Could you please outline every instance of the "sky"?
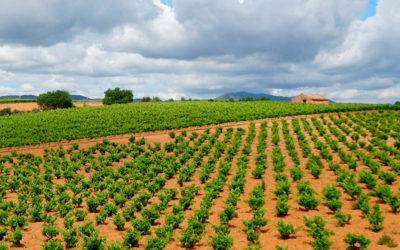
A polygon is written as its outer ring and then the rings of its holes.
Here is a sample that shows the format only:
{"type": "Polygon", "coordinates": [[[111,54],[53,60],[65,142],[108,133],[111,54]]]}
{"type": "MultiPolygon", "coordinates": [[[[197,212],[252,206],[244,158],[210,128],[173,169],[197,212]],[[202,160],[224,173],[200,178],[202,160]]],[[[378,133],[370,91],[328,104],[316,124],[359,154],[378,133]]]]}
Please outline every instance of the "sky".
{"type": "Polygon", "coordinates": [[[390,103],[400,100],[400,0],[394,0],[170,0],[68,0],[23,0],[2,0],[0,11],[0,95],[18,94],[36,94],[60,89],[94,98],[102,98],[106,89],[118,87],[132,90],[136,98],[147,96],[157,96],[163,99],[184,97],[189,98],[212,98],[228,92],[244,91],[287,96],[294,96],[300,93],[320,93],[337,102],[390,103]]]}

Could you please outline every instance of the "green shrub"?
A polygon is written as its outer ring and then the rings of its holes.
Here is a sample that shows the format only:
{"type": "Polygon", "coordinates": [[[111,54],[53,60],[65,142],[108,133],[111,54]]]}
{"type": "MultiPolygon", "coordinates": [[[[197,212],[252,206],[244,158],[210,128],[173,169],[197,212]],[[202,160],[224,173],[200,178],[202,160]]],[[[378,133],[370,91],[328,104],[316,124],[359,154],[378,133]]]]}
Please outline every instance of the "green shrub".
{"type": "Polygon", "coordinates": [[[386,184],[390,184],[391,185],[396,179],[396,177],[397,175],[393,173],[389,172],[379,171],[378,174],[381,179],[385,181],[386,184]]]}
{"type": "Polygon", "coordinates": [[[111,202],[112,203],[108,203],[104,205],[104,209],[107,215],[107,216],[111,216],[117,213],[118,209],[118,207],[115,203],[111,202]]]}
{"type": "Polygon", "coordinates": [[[369,196],[363,193],[361,193],[357,200],[353,205],[354,208],[359,209],[361,210],[364,215],[364,216],[369,214],[370,210],[369,201],[369,196]]]}
{"type": "Polygon", "coordinates": [[[99,214],[95,216],[95,220],[97,225],[102,224],[103,224],[107,217],[107,211],[105,209],[101,209],[99,214]]]}
{"type": "Polygon", "coordinates": [[[134,143],[136,138],[136,137],[132,135],[133,136],[130,136],[128,140],[129,140],[130,143],[134,143]]]}
{"type": "Polygon", "coordinates": [[[171,142],[166,142],[164,145],[164,149],[168,152],[172,152],[175,148],[176,147],[175,143],[171,142]]]}
{"type": "Polygon", "coordinates": [[[0,224],[2,225],[6,224],[7,221],[10,214],[9,212],[2,210],[0,210],[0,224]]]}
{"type": "Polygon", "coordinates": [[[73,217],[69,214],[65,216],[63,220],[64,227],[67,229],[71,228],[73,225],[74,221],[73,217]]]}
{"type": "Polygon", "coordinates": [[[261,165],[256,165],[254,169],[251,172],[254,178],[256,179],[260,179],[265,172],[265,168],[261,165]]]}
{"type": "Polygon", "coordinates": [[[103,238],[98,238],[98,234],[96,231],[88,236],[87,235],[83,235],[84,242],[83,249],[84,250],[89,250],[98,249],[100,250],[105,248],[105,239],[103,238]]]}
{"type": "Polygon", "coordinates": [[[15,245],[16,245],[16,246],[20,244],[20,240],[21,241],[23,236],[23,232],[21,231],[19,227],[16,227],[14,231],[9,233],[8,237],[8,241],[9,241],[15,245]]]}
{"type": "Polygon", "coordinates": [[[165,223],[175,229],[179,227],[179,225],[183,220],[183,212],[180,212],[176,213],[172,213],[168,215],[165,219],[165,223]]]}
{"type": "Polygon", "coordinates": [[[151,223],[147,220],[143,218],[141,219],[135,219],[131,221],[132,225],[134,228],[136,230],[142,234],[142,235],[149,234],[150,232],[149,230],[151,226],[151,223]]]}
{"type": "Polygon", "coordinates": [[[31,218],[32,222],[36,222],[44,220],[43,219],[44,214],[43,211],[43,207],[38,205],[34,205],[36,206],[31,207],[28,211],[31,216],[31,218]]]}
{"type": "Polygon", "coordinates": [[[256,209],[258,210],[253,210],[253,216],[254,217],[249,220],[243,220],[244,228],[246,232],[246,236],[248,240],[254,243],[257,243],[260,235],[260,230],[259,232],[260,227],[264,226],[267,224],[268,220],[263,218],[265,211],[265,209],[256,209]]]}
{"type": "Polygon", "coordinates": [[[5,245],[3,241],[0,241],[0,250],[9,250],[9,248],[6,244],[5,245]]]}
{"type": "Polygon", "coordinates": [[[312,195],[306,193],[304,194],[300,194],[297,200],[298,204],[308,210],[309,209],[314,209],[318,206],[320,202],[312,195]]]}
{"type": "Polygon", "coordinates": [[[339,189],[338,190],[334,184],[330,184],[332,185],[328,185],[323,188],[322,192],[326,200],[338,199],[340,198],[342,194],[339,189]]]}
{"type": "Polygon", "coordinates": [[[37,102],[41,109],[52,109],[65,108],[69,108],[73,107],[72,99],[71,98],[68,92],[59,90],[51,92],[48,92],[44,94],[40,94],[37,98],[37,102]]]}
{"type": "Polygon", "coordinates": [[[23,216],[12,216],[14,217],[10,217],[8,223],[12,229],[15,229],[19,227],[19,228],[23,228],[25,225],[26,224],[25,219],[23,216]]]}
{"type": "Polygon", "coordinates": [[[87,221],[78,227],[78,229],[81,235],[85,236],[89,236],[88,237],[92,235],[97,234],[97,231],[95,227],[94,226],[92,221],[87,221]]]}
{"type": "Polygon", "coordinates": [[[329,209],[335,212],[336,211],[342,207],[342,202],[340,200],[336,199],[331,199],[333,200],[326,200],[325,203],[329,209]]]}
{"type": "Polygon", "coordinates": [[[370,239],[367,239],[364,235],[360,234],[359,235],[354,233],[348,233],[344,239],[345,243],[349,244],[348,245],[347,250],[358,250],[356,249],[362,250],[366,250],[371,241],[370,239]]]}
{"type": "Polygon", "coordinates": [[[302,179],[304,175],[304,173],[302,169],[297,165],[289,169],[291,177],[292,177],[293,181],[298,181],[302,179]]]}
{"type": "Polygon", "coordinates": [[[48,237],[46,238],[51,239],[55,237],[59,234],[59,229],[56,227],[50,224],[45,224],[42,229],[42,232],[43,236],[48,237]]]}
{"type": "Polygon", "coordinates": [[[214,236],[212,236],[210,244],[213,248],[213,249],[222,250],[229,250],[233,244],[233,237],[229,235],[230,231],[228,226],[225,225],[219,226],[212,225],[216,233],[214,236]]]}
{"type": "Polygon", "coordinates": [[[87,215],[88,214],[87,211],[86,211],[82,209],[77,209],[75,212],[75,216],[78,222],[79,221],[83,221],[87,215]]]}
{"type": "Polygon", "coordinates": [[[147,209],[143,209],[141,213],[143,217],[144,218],[150,222],[152,225],[156,219],[160,217],[160,214],[158,210],[154,208],[149,208],[147,209]]]}
{"type": "Polygon", "coordinates": [[[56,240],[50,240],[42,244],[42,249],[45,250],[63,250],[64,248],[61,242],[62,241],[56,240]]]}
{"type": "Polygon", "coordinates": [[[333,243],[333,241],[329,240],[329,237],[327,236],[324,236],[320,237],[314,238],[314,240],[311,244],[313,248],[313,249],[318,250],[329,250],[330,248],[333,243]]]}
{"type": "Polygon", "coordinates": [[[117,88],[113,89],[109,89],[103,93],[105,93],[105,96],[102,101],[103,104],[106,105],[116,104],[129,103],[133,101],[133,94],[131,90],[121,90],[120,88],[117,88]]]}
{"type": "Polygon", "coordinates": [[[355,133],[353,133],[352,135],[351,133],[351,137],[354,141],[358,141],[360,137],[359,138],[359,134],[355,133]]]}
{"type": "Polygon", "coordinates": [[[375,188],[371,190],[370,195],[373,196],[379,197],[380,199],[384,201],[386,199],[392,196],[393,195],[391,189],[389,185],[382,185],[378,184],[375,188]]]}
{"type": "Polygon", "coordinates": [[[123,236],[123,243],[126,247],[131,248],[136,247],[138,246],[139,238],[139,233],[130,228],[128,228],[126,233],[123,236]]]}
{"type": "Polygon", "coordinates": [[[83,200],[83,195],[81,194],[77,195],[72,197],[72,203],[77,206],[80,206],[82,204],[83,200]]]}
{"type": "Polygon", "coordinates": [[[400,207],[400,202],[397,196],[396,195],[392,195],[384,200],[386,201],[384,202],[388,203],[388,205],[392,208],[392,212],[396,213],[397,211],[400,207]]]}
{"type": "Polygon", "coordinates": [[[320,167],[317,165],[313,164],[309,166],[309,169],[311,170],[311,174],[316,178],[319,178],[319,176],[322,172],[320,167]]]}
{"type": "Polygon", "coordinates": [[[249,240],[251,242],[255,244],[257,243],[260,235],[260,231],[250,228],[251,229],[246,230],[246,236],[247,240],[249,240]]]}
{"type": "Polygon", "coordinates": [[[96,212],[98,207],[100,204],[100,202],[98,198],[92,195],[91,196],[87,198],[86,203],[89,211],[92,212],[96,212]]]}
{"type": "Polygon", "coordinates": [[[286,239],[290,237],[300,230],[301,228],[301,226],[300,226],[295,229],[291,223],[289,221],[286,225],[282,219],[278,221],[278,222],[275,226],[279,233],[280,233],[280,237],[283,239],[286,239]]]}
{"type": "Polygon", "coordinates": [[[63,237],[66,244],[66,247],[69,248],[75,247],[78,241],[77,235],[77,231],[76,228],[69,228],[63,232],[63,237]]]}
{"type": "Polygon", "coordinates": [[[341,209],[337,209],[335,212],[334,218],[336,218],[338,222],[337,221],[337,226],[343,227],[346,223],[350,223],[349,222],[352,217],[350,214],[344,214],[341,209]]]}
{"type": "Polygon", "coordinates": [[[1,227],[0,230],[0,240],[1,242],[4,238],[5,235],[6,237],[7,232],[7,228],[5,227],[1,227]]]}
{"type": "Polygon", "coordinates": [[[312,236],[314,239],[319,238],[329,237],[333,232],[327,229],[325,229],[326,221],[325,221],[321,218],[323,217],[315,216],[311,219],[309,219],[305,216],[303,216],[303,219],[304,223],[308,229],[307,235],[312,236]]]}
{"type": "Polygon", "coordinates": [[[252,210],[256,210],[261,208],[265,203],[265,198],[264,200],[265,194],[264,195],[265,186],[261,184],[256,186],[255,186],[252,191],[251,191],[249,200],[247,201],[252,210]]]}
{"type": "Polygon", "coordinates": [[[167,243],[167,238],[151,237],[146,239],[146,244],[144,245],[144,249],[149,250],[153,250],[153,249],[157,250],[161,250],[164,249],[164,248],[167,243]]]}
{"type": "Polygon", "coordinates": [[[353,175],[348,175],[341,181],[339,183],[345,190],[353,199],[357,196],[361,194],[361,188],[353,178],[353,175]]]}
{"type": "Polygon", "coordinates": [[[372,211],[367,217],[367,219],[371,225],[371,230],[375,232],[382,230],[384,217],[382,216],[382,212],[378,204],[376,204],[372,207],[372,211]]]}
{"type": "Polygon", "coordinates": [[[183,246],[187,248],[192,248],[194,245],[196,243],[201,239],[203,235],[201,234],[196,234],[191,227],[187,227],[189,228],[184,228],[181,233],[181,236],[179,237],[178,238],[183,246]]]}
{"type": "Polygon", "coordinates": [[[113,222],[114,224],[117,228],[117,230],[123,230],[125,225],[126,221],[120,214],[117,214],[113,216],[113,222]]]}
{"type": "Polygon", "coordinates": [[[275,210],[278,216],[286,216],[288,213],[288,209],[289,211],[290,207],[287,203],[288,201],[288,197],[284,195],[280,195],[282,196],[278,196],[276,205],[275,210]]]}
{"type": "Polygon", "coordinates": [[[363,170],[359,172],[359,178],[361,182],[366,183],[367,187],[367,188],[371,189],[375,187],[377,183],[377,181],[376,176],[375,178],[370,170],[363,170]]]}
{"type": "Polygon", "coordinates": [[[128,248],[124,246],[122,242],[114,241],[113,241],[107,246],[107,250],[127,250],[128,248]]]}

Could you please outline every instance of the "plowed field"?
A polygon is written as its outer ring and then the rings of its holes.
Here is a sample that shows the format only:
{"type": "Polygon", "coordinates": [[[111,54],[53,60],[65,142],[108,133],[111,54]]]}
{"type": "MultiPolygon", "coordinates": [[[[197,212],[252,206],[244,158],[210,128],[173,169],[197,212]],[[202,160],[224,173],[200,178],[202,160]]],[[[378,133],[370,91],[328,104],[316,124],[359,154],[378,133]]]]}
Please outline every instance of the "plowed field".
{"type": "Polygon", "coordinates": [[[384,235],[391,237],[393,247],[400,242],[399,192],[400,156],[400,116],[398,111],[373,111],[287,117],[174,130],[150,132],[30,146],[0,149],[0,187],[2,198],[0,205],[0,234],[3,238],[3,245],[18,249],[39,249],[59,246],[91,249],[121,249],[137,247],[151,249],[243,249],[247,247],[273,250],[277,246],[290,249],[345,249],[350,245],[344,241],[355,240],[357,247],[365,243],[369,249],[388,249],[389,245],[378,245],[384,235]]]}

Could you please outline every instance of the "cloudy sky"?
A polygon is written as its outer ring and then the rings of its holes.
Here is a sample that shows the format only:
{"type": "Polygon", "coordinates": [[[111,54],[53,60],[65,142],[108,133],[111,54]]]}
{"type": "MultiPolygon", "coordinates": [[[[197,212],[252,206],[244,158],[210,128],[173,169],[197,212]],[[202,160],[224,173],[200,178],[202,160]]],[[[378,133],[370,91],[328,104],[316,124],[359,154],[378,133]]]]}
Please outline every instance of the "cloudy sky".
{"type": "Polygon", "coordinates": [[[391,103],[400,99],[400,0],[181,0],[1,0],[0,17],[0,95],[15,94],[36,94],[51,90],[61,89],[91,97],[102,97],[106,88],[117,87],[131,89],[138,98],[145,96],[206,98],[214,97],[227,92],[238,91],[261,92],[287,96],[292,96],[302,92],[319,92],[336,101],[353,102],[391,103]]]}

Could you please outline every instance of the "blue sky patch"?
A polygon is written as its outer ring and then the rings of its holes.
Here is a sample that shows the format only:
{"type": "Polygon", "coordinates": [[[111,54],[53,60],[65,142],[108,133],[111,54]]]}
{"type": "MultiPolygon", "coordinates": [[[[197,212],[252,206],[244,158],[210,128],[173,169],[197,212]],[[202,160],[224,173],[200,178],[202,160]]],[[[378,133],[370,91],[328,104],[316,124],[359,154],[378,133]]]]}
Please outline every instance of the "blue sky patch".
{"type": "Polygon", "coordinates": [[[15,88],[19,87],[21,85],[18,83],[0,83],[0,86],[6,87],[15,88]]]}
{"type": "Polygon", "coordinates": [[[161,0],[161,3],[170,7],[173,7],[173,0],[161,0]]]}
{"type": "Polygon", "coordinates": [[[370,17],[375,16],[376,12],[376,8],[378,3],[378,0],[368,0],[364,15],[362,19],[365,20],[370,17]]]}

